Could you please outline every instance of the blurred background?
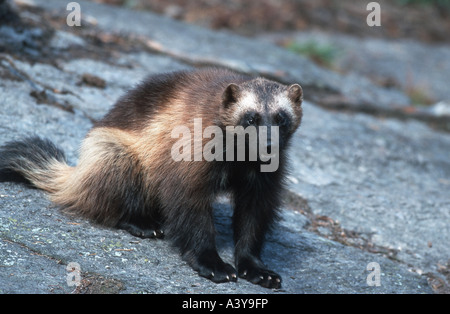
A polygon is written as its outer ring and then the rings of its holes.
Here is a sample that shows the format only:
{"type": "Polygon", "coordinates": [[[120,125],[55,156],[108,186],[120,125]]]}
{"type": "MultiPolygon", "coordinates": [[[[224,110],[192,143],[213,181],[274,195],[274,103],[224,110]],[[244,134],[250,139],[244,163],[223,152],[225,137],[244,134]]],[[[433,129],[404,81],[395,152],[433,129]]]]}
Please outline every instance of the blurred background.
{"type": "MultiPolygon", "coordinates": [[[[369,1],[303,0],[263,0],[257,1],[229,0],[92,0],[90,1],[140,11],[151,11],[178,20],[216,30],[226,31],[276,44],[292,52],[306,57],[321,67],[343,74],[352,74],[369,79],[378,86],[400,90],[409,97],[412,111],[426,109],[426,115],[437,116],[450,115],[450,94],[448,84],[450,73],[450,0],[378,0],[381,10],[381,27],[367,25],[366,18],[371,11],[366,10],[369,1]]],[[[0,24],[11,23],[18,17],[5,5],[12,1],[0,0],[0,24]]],[[[33,3],[33,0],[21,0],[16,3],[33,3]]]]}
{"type": "Polygon", "coordinates": [[[149,10],[187,22],[215,29],[227,29],[244,35],[253,36],[275,32],[282,32],[319,30],[361,36],[372,36],[386,38],[411,38],[427,42],[450,42],[450,0],[386,0],[376,1],[380,4],[382,11],[382,29],[362,27],[361,22],[365,20],[368,13],[365,6],[369,2],[345,0],[262,0],[256,1],[232,0],[93,0],[97,2],[121,6],[139,10],[149,10]]]}
{"type": "Polygon", "coordinates": [[[365,23],[369,12],[366,7],[369,1],[333,0],[265,0],[255,1],[233,0],[94,0],[92,1],[141,10],[149,10],[169,17],[216,30],[225,30],[271,42],[307,57],[319,65],[343,74],[354,73],[367,77],[379,86],[400,89],[410,97],[413,106],[431,106],[435,115],[450,114],[450,94],[448,86],[448,78],[450,74],[450,57],[448,46],[450,42],[450,0],[385,0],[377,1],[381,8],[381,27],[370,27],[365,23]]]}

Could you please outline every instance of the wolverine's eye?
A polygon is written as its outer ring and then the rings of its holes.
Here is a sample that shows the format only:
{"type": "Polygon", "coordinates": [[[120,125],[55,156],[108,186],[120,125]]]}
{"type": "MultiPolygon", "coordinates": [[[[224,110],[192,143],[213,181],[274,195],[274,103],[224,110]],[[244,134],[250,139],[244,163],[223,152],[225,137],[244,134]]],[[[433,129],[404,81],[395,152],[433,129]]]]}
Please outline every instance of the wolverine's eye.
{"type": "Polygon", "coordinates": [[[287,124],[287,118],[285,113],[283,112],[279,112],[275,115],[274,119],[277,125],[283,125],[287,124]]]}
{"type": "Polygon", "coordinates": [[[251,126],[258,125],[259,121],[259,115],[256,113],[247,113],[244,117],[244,124],[247,126],[251,126]]]}

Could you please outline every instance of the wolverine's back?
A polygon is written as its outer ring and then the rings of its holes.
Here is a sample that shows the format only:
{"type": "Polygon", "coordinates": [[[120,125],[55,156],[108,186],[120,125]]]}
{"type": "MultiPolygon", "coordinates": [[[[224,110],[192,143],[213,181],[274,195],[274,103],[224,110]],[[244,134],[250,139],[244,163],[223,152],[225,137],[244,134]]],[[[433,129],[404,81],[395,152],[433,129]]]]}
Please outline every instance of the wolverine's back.
{"type": "MultiPolygon", "coordinates": [[[[136,236],[147,238],[161,238],[167,234],[187,262],[201,275],[215,282],[236,281],[238,276],[265,287],[276,288],[281,287],[281,277],[265,267],[260,258],[264,237],[274,224],[280,206],[285,172],[285,153],[292,135],[300,124],[302,116],[302,89],[297,83],[289,86],[261,78],[252,78],[225,70],[210,68],[151,76],[121,97],[104,118],[96,122],[82,143],[78,163],[74,168],[67,164],[63,152],[48,140],[32,137],[8,143],[0,148],[0,176],[18,176],[48,193],[52,201],[70,214],[86,217],[97,223],[126,230],[136,236]],[[204,137],[207,126],[219,132],[229,127],[277,128],[277,141],[263,141],[261,147],[279,152],[279,167],[265,174],[258,169],[262,159],[241,161],[194,159],[180,161],[173,158],[173,148],[177,143],[182,150],[194,151],[199,143],[201,151],[209,139],[204,137]],[[215,233],[212,204],[218,193],[225,189],[231,194],[234,207],[233,226],[236,268],[222,261],[215,248],[215,233]],[[180,138],[179,130],[188,131],[180,138]]],[[[232,147],[219,141],[223,152],[232,147]]]]}
{"type": "MultiPolygon", "coordinates": [[[[146,127],[157,114],[170,110],[172,115],[176,115],[180,124],[196,116],[206,118],[204,115],[217,115],[221,101],[222,92],[229,83],[240,83],[251,79],[251,77],[237,74],[228,70],[216,68],[208,68],[201,70],[172,72],[150,76],[118,100],[108,114],[102,119],[96,123],[94,127],[112,127],[120,129],[138,131],[146,127]]],[[[167,125],[173,128],[173,123],[167,125]]]]}

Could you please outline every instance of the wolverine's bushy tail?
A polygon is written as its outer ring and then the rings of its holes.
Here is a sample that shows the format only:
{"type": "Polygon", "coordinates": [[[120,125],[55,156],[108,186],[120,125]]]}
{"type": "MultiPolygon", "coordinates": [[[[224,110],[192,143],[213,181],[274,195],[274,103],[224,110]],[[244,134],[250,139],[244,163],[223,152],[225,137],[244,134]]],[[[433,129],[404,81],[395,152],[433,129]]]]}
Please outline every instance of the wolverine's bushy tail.
{"type": "Polygon", "coordinates": [[[64,152],[50,141],[36,136],[32,136],[19,141],[12,141],[0,147],[0,181],[18,181],[27,182],[39,188],[51,193],[57,191],[57,178],[62,172],[66,172],[71,168],[67,165],[64,152]]]}

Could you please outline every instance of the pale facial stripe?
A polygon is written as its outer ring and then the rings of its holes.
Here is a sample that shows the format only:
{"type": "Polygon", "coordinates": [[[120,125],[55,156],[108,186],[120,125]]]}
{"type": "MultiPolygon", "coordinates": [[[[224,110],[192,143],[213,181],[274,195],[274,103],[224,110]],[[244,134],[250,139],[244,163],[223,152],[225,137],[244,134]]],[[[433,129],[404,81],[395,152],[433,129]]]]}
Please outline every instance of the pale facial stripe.
{"type": "MultiPolygon", "coordinates": [[[[263,103],[259,101],[257,96],[254,92],[250,91],[246,91],[241,97],[236,105],[234,113],[234,117],[236,121],[240,118],[243,113],[250,111],[261,112],[265,111],[263,103]]],[[[292,104],[287,95],[286,92],[283,92],[273,96],[272,100],[267,104],[268,114],[274,114],[282,110],[291,116],[295,115],[294,109],[292,108],[292,104]]]]}

